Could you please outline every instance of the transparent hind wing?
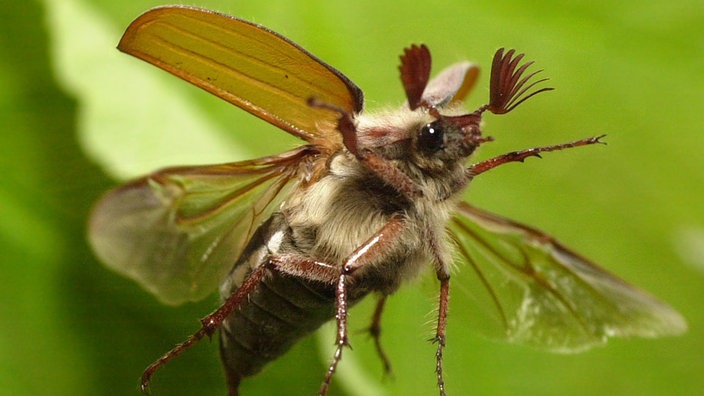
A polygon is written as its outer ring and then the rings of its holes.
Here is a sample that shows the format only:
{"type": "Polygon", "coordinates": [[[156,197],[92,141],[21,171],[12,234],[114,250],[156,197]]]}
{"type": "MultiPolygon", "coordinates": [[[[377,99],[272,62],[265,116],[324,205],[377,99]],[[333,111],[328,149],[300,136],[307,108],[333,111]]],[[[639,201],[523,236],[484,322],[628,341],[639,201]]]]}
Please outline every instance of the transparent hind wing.
{"type": "Polygon", "coordinates": [[[284,197],[287,189],[295,188],[299,180],[301,169],[306,169],[310,153],[306,146],[284,154],[255,160],[220,165],[168,168],[109,191],[95,206],[89,222],[89,240],[98,257],[110,268],[134,280],[165,303],[174,305],[202,299],[218,287],[241,253],[245,245],[260,223],[270,216],[284,197]]]}
{"type": "Polygon", "coordinates": [[[462,201],[448,229],[456,245],[459,270],[453,275],[452,286],[455,292],[450,306],[454,316],[470,316],[467,321],[490,337],[558,352],[577,352],[605,342],[610,337],[654,337],[679,334],[685,331],[687,326],[681,315],[664,303],[613,275],[570,250],[548,235],[529,227],[481,210],[462,201]]]}

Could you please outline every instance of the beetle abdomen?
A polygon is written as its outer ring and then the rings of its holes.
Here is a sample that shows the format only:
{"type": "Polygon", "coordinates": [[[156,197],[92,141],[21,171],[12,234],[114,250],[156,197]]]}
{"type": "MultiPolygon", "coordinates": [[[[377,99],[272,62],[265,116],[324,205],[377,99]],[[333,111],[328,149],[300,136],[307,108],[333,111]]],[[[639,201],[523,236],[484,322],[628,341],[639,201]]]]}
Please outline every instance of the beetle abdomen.
{"type": "Polygon", "coordinates": [[[317,282],[313,282],[271,271],[250,294],[250,298],[226,319],[221,329],[221,355],[229,377],[233,380],[253,375],[260,371],[264,365],[282,355],[303,337],[309,334],[335,316],[334,287],[317,282]]]}

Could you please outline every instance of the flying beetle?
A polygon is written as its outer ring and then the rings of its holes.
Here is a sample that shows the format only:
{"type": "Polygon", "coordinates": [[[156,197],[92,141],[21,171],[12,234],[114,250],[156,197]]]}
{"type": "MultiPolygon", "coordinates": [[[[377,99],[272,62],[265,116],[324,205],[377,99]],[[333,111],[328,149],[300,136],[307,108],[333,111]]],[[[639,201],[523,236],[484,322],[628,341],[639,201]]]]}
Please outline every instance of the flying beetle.
{"type": "Polygon", "coordinates": [[[608,337],[676,335],[686,330],[685,320],[672,308],[602,269],[540,231],[474,207],[463,200],[463,192],[472,179],[496,167],[552,151],[600,143],[601,136],[513,152],[468,165],[468,156],[493,138],[482,134],[481,122],[484,113],[507,114],[527,99],[546,90],[522,54],[500,48],[492,60],[488,103],[469,113],[461,105],[477,79],[479,69],[470,62],[456,63],[430,79],[431,57],[426,45],[412,45],[403,52],[399,69],[406,100],[400,107],[375,113],[364,112],[362,91],[344,75],[284,37],[260,25],[204,9],[170,5],[149,10],[130,24],[117,48],[165,70],[306,141],[304,145],[278,155],[227,164],[165,168],[108,192],[96,205],[89,222],[89,238],[96,255],[112,269],[138,282],[163,302],[174,305],[202,299],[219,287],[223,305],[201,320],[201,329],[146,368],[140,384],[145,391],[155,371],[199,340],[219,330],[221,354],[231,395],[237,395],[241,380],[256,373],[326,321],[336,320],[336,349],[318,392],[325,396],[348,342],[348,309],[370,293],[379,298],[370,329],[381,360],[389,367],[380,339],[381,315],[386,299],[404,283],[430,267],[439,281],[435,365],[440,396],[445,394],[443,360],[451,278],[474,297],[453,300],[457,304],[482,302],[486,318],[498,327],[495,337],[558,352],[573,352],[604,343],[608,337]]]}

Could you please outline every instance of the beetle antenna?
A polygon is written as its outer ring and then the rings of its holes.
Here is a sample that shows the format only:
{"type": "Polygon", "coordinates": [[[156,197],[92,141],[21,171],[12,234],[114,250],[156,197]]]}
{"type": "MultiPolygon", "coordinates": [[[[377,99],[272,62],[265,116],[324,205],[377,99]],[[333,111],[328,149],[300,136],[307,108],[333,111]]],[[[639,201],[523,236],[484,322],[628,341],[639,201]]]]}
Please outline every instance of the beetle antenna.
{"type": "Polygon", "coordinates": [[[548,80],[548,77],[533,81],[529,81],[542,70],[534,71],[525,76],[522,76],[526,71],[534,62],[530,61],[518,66],[521,61],[524,57],[524,54],[515,55],[516,51],[512,49],[508,51],[504,54],[504,48],[501,48],[495,53],[492,64],[490,86],[490,102],[486,105],[481,107],[477,112],[481,112],[488,110],[495,114],[505,114],[511,111],[526,100],[531,97],[539,93],[555,89],[550,87],[544,87],[533,91],[529,93],[528,92],[538,84],[548,80]]]}
{"type": "Polygon", "coordinates": [[[429,50],[425,44],[417,45],[413,44],[411,47],[404,49],[404,53],[400,57],[401,63],[399,67],[401,78],[408,102],[410,110],[414,110],[421,106],[428,107],[422,100],[423,94],[430,78],[431,62],[431,56],[429,50]]]}

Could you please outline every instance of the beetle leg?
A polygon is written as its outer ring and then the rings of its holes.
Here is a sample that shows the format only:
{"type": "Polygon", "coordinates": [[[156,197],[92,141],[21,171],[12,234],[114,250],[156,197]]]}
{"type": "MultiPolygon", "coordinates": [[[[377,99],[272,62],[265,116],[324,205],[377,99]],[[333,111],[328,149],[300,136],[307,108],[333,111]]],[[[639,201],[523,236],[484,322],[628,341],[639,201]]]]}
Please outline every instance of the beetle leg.
{"type": "Polygon", "coordinates": [[[500,165],[511,162],[522,162],[527,158],[533,156],[541,158],[540,153],[545,152],[561,150],[569,148],[599,143],[606,144],[600,140],[606,135],[601,135],[596,137],[587,138],[571,142],[556,145],[533,148],[508,153],[480,162],[469,167],[467,170],[470,176],[476,176],[500,165]]]}
{"type": "Polygon", "coordinates": [[[390,375],[392,372],[390,361],[387,355],[383,349],[380,342],[381,330],[381,318],[386,301],[387,301],[388,295],[381,295],[378,299],[374,313],[372,317],[372,321],[368,330],[374,342],[377,353],[382,363],[385,375],[390,375]]]}
{"type": "MultiPolygon", "coordinates": [[[[339,270],[332,266],[325,263],[297,256],[282,255],[270,256],[265,264],[255,267],[235,292],[231,294],[219,308],[207,316],[201,319],[201,328],[182,343],[173,348],[145,369],[141,378],[141,391],[148,393],[150,379],[159,368],[183,352],[206,336],[211,337],[224,321],[254,290],[263,278],[268,270],[274,270],[293,275],[307,274],[307,276],[325,283],[334,283],[339,274],[339,270]]],[[[237,390],[241,377],[228,374],[229,395],[234,396],[238,394],[237,390]]]]}
{"type": "Polygon", "coordinates": [[[339,268],[335,266],[319,260],[311,259],[302,255],[291,253],[284,253],[286,254],[273,255],[269,257],[269,263],[273,265],[277,271],[293,276],[328,284],[333,284],[337,281],[339,274],[339,268]]]}
{"type": "Polygon", "coordinates": [[[446,343],[446,329],[449,295],[449,276],[446,276],[438,274],[440,281],[440,290],[438,314],[438,320],[436,330],[436,334],[432,342],[437,343],[436,358],[436,372],[440,396],[446,396],[443,372],[443,354],[446,343]]]}
{"type": "MultiPolygon", "coordinates": [[[[141,378],[141,391],[148,394],[150,380],[152,376],[158,369],[169,361],[174,358],[199,341],[205,336],[211,337],[213,333],[217,330],[228,315],[250,294],[259,283],[263,277],[268,267],[266,264],[255,268],[247,277],[239,288],[216,310],[201,320],[201,328],[182,343],[173,348],[145,369],[141,378]]],[[[235,393],[236,395],[236,383],[235,385],[235,393]]],[[[231,384],[231,394],[233,389],[231,384]]]]}
{"type": "Polygon", "coordinates": [[[440,396],[446,395],[443,371],[443,355],[446,344],[446,329],[449,299],[450,266],[448,264],[448,257],[443,253],[442,246],[434,236],[428,232],[429,244],[435,263],[436,275],[440,283],[440,289],[436,335],[430,340],[437,344],[436,357],[436,373],[440,396]]]}
{"type": "MultiPolygon", "coordinates": [[[[418,185],[409,177],[389,161],[371,151],[359,147],[357,139],[357,130],[353,114],[342,108],[319,100],[314,97],[308,98],[308,104],[313,107],[327,109],[340,113],[337,129],[342,133],[343,143],[348,150],[352,154],[363,163],[383,180],[409,199],[416,198],[422,196],[422,191],[418,185]]],[[[416,60],[419,62],[430,62],[429,53],[427,53],[427,60],[416,60]]],[[[421,78],[416,76],[410,76],[407,78],[421,78]]],[[[428,81],[422,83],[423,88],[428,81]]],[[[411,70],[407,73],[413,73],[411,70]]]]}
{"type": "Polygon", "coordinates": [[[395,165],[374,152],[368,150],[360,151],[359,159],[387,184],[391,186],[399,192],[405,197],[409,199],[420,198],[423,194],[421,187],[395,165]]]}
{"type": "Polygon", "coordinates": [[[401,216],[394,217],[346,259],[338,278],[336,289],[336,298],[337,306],[336,315],[337,323],[336,350],[331,363],[319,390],[319,396],[326,396],[332,377],[341,358],[344,347],[349,346],[347,323],[348,302],[347,287],[347,278],[354,274],[357,270],[374,261],[393,244],[406,224],[401,216]]]}

